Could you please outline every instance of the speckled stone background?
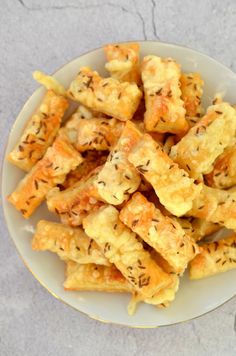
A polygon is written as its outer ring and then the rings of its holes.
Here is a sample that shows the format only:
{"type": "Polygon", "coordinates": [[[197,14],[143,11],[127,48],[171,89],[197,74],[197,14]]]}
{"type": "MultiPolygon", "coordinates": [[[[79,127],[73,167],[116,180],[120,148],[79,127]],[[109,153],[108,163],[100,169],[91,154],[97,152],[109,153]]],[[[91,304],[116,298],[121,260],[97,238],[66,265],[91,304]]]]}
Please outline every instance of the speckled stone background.
{"type": "MultiPolygon", "coordinates": [[[[138,39],[153,39],[182,44],[204,52],[210,55],[236,71],[236,1],[232,0],[118,0],[67,0],[0,0],[0,123],[1,159],[8,133],[21,107],[37,86],[30,76],[33,69],[42,69],[49,73],[80,54],[108,42],[138,39]]],[[[107,356],[157,355],[161,356],[182,355],[232,355],[236,355],[236,302],[235,298],[214,312],[193,321],[171,327],[149,330],[138,330],[105,324],[91,320],[55,299],[37,282],[23,264],[10,239],[1,214],[0,265],[0,356],[45,356],[49,355],[66,356],[82,355],[107,356]]]]}

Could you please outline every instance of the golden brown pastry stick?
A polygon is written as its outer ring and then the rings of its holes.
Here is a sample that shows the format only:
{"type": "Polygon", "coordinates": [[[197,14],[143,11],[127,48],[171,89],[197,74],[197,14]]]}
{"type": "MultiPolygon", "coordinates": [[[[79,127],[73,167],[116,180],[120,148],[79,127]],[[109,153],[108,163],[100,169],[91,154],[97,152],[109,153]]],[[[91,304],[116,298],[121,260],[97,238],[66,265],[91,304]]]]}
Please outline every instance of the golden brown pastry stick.
{"type": "Polygon", "coordinates": [[[208,220],[201,219],[197,219],[197,218],[192,220],[192,230],[191,237],[196,241],[198,241],[204,238],[205,237],[210,235],[218,231],[223,227],[219,225],[219,224],[207,221],[208,220]]]}
{"type": "Polygon", "coordinates": [[[219,224],[231,229],[236,230],[236,192],[226,191],[209,187],[204,185],[202,190],[198,197],[193,201],[193,205],[191,210],[186,214],[202,219],[206,219],[207,221],[219,224]]]}
{"type": "Polygon", "coordinates": [[[145,134],[131,150],[128,156],[128,160],[134,165],[139,172],[143,174],[146,180],[151,183],[161,203],[173,214],[177,216],[184,215],[187,211],[191,209],[193,199],[195,199],[201,190],[201,184],[197,185],[193,181],[184,170],[179,168],[177,164],[174,163],[162,149],[160,145],[153,140],[148,134],[145,134]]]}
{"type": "Polygon", "coordinates": [[[222,228],[219,224],[207,221],[205,219],[193,218],[194,217],[186,218],[177,218],[173,216],[171,217],[176,220],[181,226],[185,233],[191,237],[194,241],[198,241],[203,239],[203,238],[212,234],[216,232],[222,228]]]}
{"type": "Polygon", "coordinates": [[[125,124],[115,119],[100,118],[94,117],[88,120],[79,118],[76,113],[66,124],[64,128],[65,134],[69,137],[71,142],[74,146],[79,152],[83,152],[89,150],[110,150],[117,142],[120,136],[125,124]]]}
{"type": "Polygon", "coordinates": [[[88,291],[121,292],[132,292],[132,286],[124,277],[120,272],[114,265],[108,266],[104,266],[93,264],[86,264],[84,265],[78,264],[72,261],[68,261],[66,267],[66,279],[64,285],[65,290],[82,291],[88,291]]]}
{"type": "Polygon", "coordinates": [[[165,140],[163,144],[163,150],[168,156],[171,150],[171,147],[175,144],[175,140],[173,135],[169,135],[171,136],[168,136],[165,140]]]}
{"type": "Polygon", "coordinates": [[[110,267],[93,264],[80,265],[72,261],[68,261],[66,269],[66,278],[64,285],[65,290],[84,291],[94,291],[117,292],[131,292],[133,295],[128,307],[128,311],[130,315],[134,314],[137,304],[141,301],[158,306],[163,305],[167,306],[169,302],[173,300],[178,289],[179,279],[177,275],[171,275],[172,282],[170,286],[159,292],[151,298],[148,298],[144,300],[142,295],[135,292],[132,286],[124,277],[116,267],[112,264],[110,267]]]}
{"type": "MultiPolygon", "coordinates": [[[[138,115],[140,115],[136,112],[133,119],[132,118],[132,123],[134,123],[138,130],[142,133],[146,133],[146,131],[144,123],[144,113],[142,117],[137,117],[138,115]],[[137,114],[137,116],[135,115],[137,114]]],[[[149,132],[149,135],[157,142],[162,145],[163,144],[164,144],[165,139],[165,135],[164,133],[154,132],[149,132]]]]}
{"type": "Polygon", "coordinates": [[[76,78],[72,82],[68,91],[69,98],[79,102],[84,105],[93,110],[98,111],[123,121],[131,120],[135,112],[138,107],[142,94],[138,87],[135,83],[121,82],[113,78],[103,78],[96,72],[87,67],[82,67],[76,78]]]}
{"type": "Polygon", "coordinates": [[[225,239],[208,244],[202,245],[202,252],[191,261],[189,273],[190,279],[199,279],[204,278],[236,268],[236,236],[235,234],[225,239]]]}
{"type": "MultiPolygon", "coordinates": [[[[195,218],[178,218],[174,216],[169,216],[173,219],[179,224],[188,236],[192,237],[193,231],[192,223],[190,222],[195,218]]],[[[165,216],[165,212],[163,211],[162,212],[165,216]]]]}
{"type": "Polygon", "coordinates": [[[15,147],[8,156],[8,160],[20,168],[27,172],[42,158],[48,148],[52,143],[58,131],[61,124],[61,121],[68,106],[68,101],[62,96],[57,94],[50,89],[45,95],[40,105],[29,120],[20,138],[15,147]]]}
{"type": "Polygon", "coordinates": [[[99,173],[96,184],[97,191],[102,200],[110,204],[117,205],[123,203],[123,201],[127,200],[130,194],[137,190],[141,180],[140,175],[131,163],[127,159],[129,152],[133,145],[138,141],[141,136],[140,132],[132,122],[128,121],[125,125],[124,129],[117,143],[113,148],[105,164],[99,173]]]}
{"type": "Polygon", "coordinates": [[[232,187],[226,190],[231,193],[232,193],[236,192],[236,185],[232,187]]]}
{"type": "MultiPolygon", "coordinates": [[[[91,124],[89,124],[89,120],[94,119],[98,119],[98,123],[100,119],[105,119],[104,115],[102,114],[91,110],[80,104],[71,116],[65,123],[61,129],[60,131],[68,138],[69,142],[75,146],[77,148],[76,146],[78,142],[79,138],[78,132],[79,128],[81,122],[86,122],[92,130],[91,124]]],[[[88,134],[91,135],[91,129],[88,134]]],[[[105,122],[108,119],[106,118],[105,122]]],[[[93,147],[90,148],[93,149],[93,147]]]]}
{"type": "Polygon", "coordinates": [[[221,92],[219,92],[214,95],[214,99],[212,101],[212,105],[219,104],[223,102],[223,96],[221,92]]]}
{"type": "Polygon", "coordinates": [[[169,274],[171,281],[170,285],[156,293],[153,297],[149,298],[145,298],[140,294],[136,292],[133,292],[132,297],[128,306],[128,311],[129,315],[133,315],[136,309],[139,302],[143,302],[154,305],[160,308],[167,307],[169,306],[170,302],[174,300],[179,287],[179,278],[178,276],[169,265],[156,251],[152,251],[151,256],[156,262],[165,272],[169,274]]]}
{"type": "Polygon", "coordinates": [[[46,154],[18,184],[15,191],[7,199],[14,205],[16,209],[20,211],[25,218],[27,218],[31,216],[35,210],[45,198],[47,193],[58,184],[62,184],[65,179],[67,174],[78,166],[83,160],[82,156],[61,136],[58,136],[55,140],[52,146],[48,148],[46,154]]]}
{"type": "Polygon", "coordinates": [[[85,233],[83,229],[79,228],[72,228],[59,223],[52,222],[44,220],[40,220],[37,224],[35,233],[32,240],[32,246],[33,250],[41,251],[45,251],[47,250],[56,253],[61,259],[66,261],[71,260],[81,264],[94,263],[104,265],[110,265],[110,264],[103,254],[98,246],[95,241],[89,238],[85,233]]]}
{"type": "Polygon", "coordinates": [[[236,146],[232,146],[227,148],[226,148],[224,152],[218,157],[214,164],[213,170],[208,174],[204,176],[209,186],[211,186],[215,188],[224,189],[229,188],[236,184],[236,146]]]}
{"type": "Polygon", "coordinates": [[[180,67],[173,59],[169,58],[163,59],[152,55],[144,57],[142,65],[142,79],[144,88],[146,108],[145,117],[145,126],[147,131],[168,132],[176,134],[182,134],[188,130],[188,124],[185,118],[185,112],[184,103],[181,98],[180,81],[181,72],[180,71],[180,67]]]}
{"type": "Polygon", "coordinates": [[[134,289],[146,297],[151,297],[160,290],[170,284],[170,278],[151,258],[149,253],[145,251],[141,243],[137,240],[136,235],[119,220],[119,212],[112,206],[104,206],[95,212],[91,213],[83,220],[83,224],[86,234],[95,240],[102,249],[106,258],[112,263],[114,263],[128,281],[133,285],[134,289]]]}
{"type": "Polygon", "coordinates": [[[143,302],[147,304],[149,304],[154,305],[160,308],[165,308],[169,306],[171,302],[175,299],[176,292],[178,291],[179,287],[179,280],[178,276],[170,276],[173,280],[173,282],[167,287],[161,290],[152,297],[150,298],[144,298],[142,295],[135,292],[132,293],[132,296],[128,306],[128,313],[129,315],[133,315],[135,313],[138,303],[143,302]]]}
{"type": "Polygon", "coordinates": [[[101,117],[98,115],[103,115],[100,113],[96,113],[86,107],[82,105],[79,105],[78,107],[71,117],[72,120],[72,117],[78,119],[76,120],[83,119],[90,119],[96,116],[97,117],[101,117]]]}
{"type": "Polygon", "coordinates": [[[140,47],[138,43],[128,43],[126,44],[110,44],[104,47],[104,51],[106,55],[107,61],[105,68],[109,71],[111,76],[116,79],[122,82],[134,82],[138,84],[140,81],[139,53],[140,47]]]}
{"type": "Polygon", "coordinates": [[[62,191],[57,188],[52,189],[47,196],[47,204],[49,211],[54,212],[59,215],[62,222],[67,225],[74,226],[78,226],[82,224],[82,220],[89,212],[95,210],[103,204],[97,200],[101,198],[97,195],[97,189],[95,186],[95,181],[96,183],[98,173],[101,168],[100,166],[94,170],[86,177],[83,178],[79,181],[67,189],[62,191]]]}
{"type": "Polygon", "coordinates": [[[221,103],[209,107],[205,116],[193,127],[189,131],[175,146],[172,146],[170,157],[189,173],[190,177],[197,179],[201,178],[202,174],[208,173],[212,170],[215,159],[223,152],[225,148],[233,144],[235,135],[236,123],[236,111],[227,103],[221,103]]]}
{"type": "Polygon", "coordinates": [[[120,217],[121,221],[137,234],[148,244],[154,248],[170,265],[175,273],[183,273],[186,268],[189,261],[193,259],[195,255],[199,253],[199,246],[187,235],[178,222],[171,218],[163,215],[160,210],[156,208],[154,204],[150,203],[141,193],[135,193],[125,206],[123,208],[120,213],[120,217]]]}
{"type": "Polygon", "coordinates": [[[201,104],[201,100],[203,92],[203,88],[204,82],[201,77],[199,73],[182,73],[180,78],[182,97],[186,111],[186,119],[190,127],[194,126],[199,119],[202,115],[203,111],[201,104]]]}
{"type": "Polygon", "coordinates": [[[42,85],[48,90],[53,90],[54,92],[55,93],[59,95],[66,96],[66,91],[63,85],[58,82],[53,76],[47,75],[44,73],[40,71],[34,71],[33,74],[33,78],[42,85]]]}
{"type": "Polygon", "coordinates": [[[83,154],[84,161],[83,159],[83,161],[76,169],[72,171],[66,176],[66,180],[62,183],[62,188],[66,189],[73,186],[74,184],[78,182],[83,178],[87,176],[95,169],[100,166],[104,164],[107,159],[107,152],[99,151],[88,151],[83,154]]]}

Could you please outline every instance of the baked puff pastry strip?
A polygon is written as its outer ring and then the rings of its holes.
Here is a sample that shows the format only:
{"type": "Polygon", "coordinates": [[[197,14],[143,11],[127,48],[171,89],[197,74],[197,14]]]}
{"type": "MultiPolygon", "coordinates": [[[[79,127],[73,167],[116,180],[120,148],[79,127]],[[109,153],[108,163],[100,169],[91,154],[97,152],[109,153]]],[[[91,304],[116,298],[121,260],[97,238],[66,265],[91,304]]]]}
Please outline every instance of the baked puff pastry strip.
{"type": "Polygon", "coordinates": [[[191,210],[187,214],[201,219],[205,219],[210,222],[218,224],[234,230],[236,229],[236,192],[220,190],[221,189],[212,188],[204,185],[202,190],[198,197],[193,201],[193,205],[191,210]]]}
{"type": "MultiPolygon", "coordinates": [[[[194,219],[192,218],[178,218],[174,216],[169,216],[173,219],[179,224],[188,236],[192,237],[193,229],[191,221],[194,219]]],[[[162,212],[165,216],[165,212],[163,211],[162,212]]]]}
{"type": "Polygon", "coordinates": [[[234,141],[236,126],[236,111],[227,103],[221,103],[209,107],[205,116],[193,127],[189,131],[175,146],[172,146],[170,156],[172,159],[188,172],[190,177],[197,179],[201,178],[202,174],[207,174],[212,170],[215,159],[221,154],[222,154],[225,148],[232,145],[234,141]]]}
{"type": "Polygon", "coordinates": [[[101,251],[96,242],[88,237],[85,233],[83,229],[79,228],[72,228],[59,223],[52,222],[44,220],[40,220],[37,224],[35,233],[32,240],[32,249],[39,251],[45,251],[47,250],[56,253],[61,259],[66,261],[71,260],[75,262],[83,264],[94,263],[104,265],[110,265],[110,264],[101,251]]]}
{"type": "Polygon", "coordinates": [[[127,200],[130,194],[137,190],[141,181],[140,175],[131,163],[127,159],[130,150],[138,141],[141,136],[142,136],[140,132],[132,122],[128,121],[125,125],[124,129],[117,143],[110,153],[104,166],[98,174],[96,185],[97,191],[101,199],[109,204],[118,205],[127,200]]]}
{"type": "Polygon", "coordinates": [[[61,136],[59,135],[55,140],[52,146],[48,148],[44,156],[18,184],[15,191],[7,198],[15,207],[16,209],[20,211],[25,218],[29,218],[45,198],[47,193],[58,184],[62,184],[65,179],[67,174],[78,166],[83,160],[82,156],[61,136]]]}
{"type": "Polygon", "coordinates": [[[169,285],[158,292],[151,298],[146,298],[137,292],[133,292],[131,299],[128,306],[128,314],[132,316],[135,312],[139,302],[144,302],[148,304],[154,305],[160,308],[168,307],[170,303],[174,300],[177,292],[179,288],[179,278],[178,276],[164,259],[157,253],[151,252],[151,256],[162,269],[167,273],[168,273],[171,280],[171,282],[169,285]]]}
{"type": "Polygon", "coordinates": [[[175,143],[175,139],[173,135],[169,135],[171,136],[168,136],[165,140],[163,144],[163,150],[168,156],[171,150],[171,148],[175,143]]]}
{"type": "Polygon", "coordinates": [[[83,224],[86,234],[95,240],[103,251],[106,258],[112,263],[114,263],[124,276],[132,285],[134,289],[146,297],[150,297],[171,283],[170,277],[152,260],[149,253],[145,251],[141,243],[137,240],[136,235],[119,220],[119,212],[112,206],[104,206],[95,212],[91,213],[83,220],[83,224]]]}
{"type": "Polygon", "coordinates": [[[72,99],[79,102],[84,105],[93,110],[100,112],[118,119],[122,121],[126,121],[131,119],[137,109],[143,94],[135,83],[121,82],[113,78],[102,78],[97,72],[93,71],[88,67],[82,67],[74,81],[72,81],[68,91],[68,96],[72,99]]]}
{"type": "Polygon", "coordinates": [[[188,218],[181,218],[171,217],[174,219],[180,224],[182,228],[188,236],[189,236],[196,242],[201,240],[205,237],[210,235],[216,232],[222,228],[219,224],[207,221],[208,220],[190,217],[188,218]]]}
{"type": "Polygon", "coordinates": [[[66,279],[64,283],[64,289],[72,291],[88,291],[111,292],[132,292],[132,286],[124,277],[120,272],[114,265],[108,266],[104,266],[93,264],[78,264],[72,261],[68,261],[66,265],[66,279]]]}
{"type": "Polygon", "coordinates": [[[209,174],[205,175],[205,178],[209,186],[216,188],[222,189],[226,189],[236,185],[236,146],[232,146],[225,149],[225,150],[215,161],[213,169],[209,174]]]}
{"type": "Polygon", "coordinates": [[[192,221],[192,230],[191,237],[196,241],[202,240],[203,238],[212,234],[218,231],[222,228],[222,226],[216,223],[210,222],[204,219],[197,219],[197,218],[192,221]]]}
{"type": "Polygon", "coordinates": [[[162,59],[162,58],[156,56],[151,55],[144,57],[141,72],[145,96],[146,111],[144,120],[146,129],[148,131],[155,131],[163,133],[168,132],[176,134],[184,134],[188,129],[188,124],[185,118],[185,113],[184,102],[181,98],[180,81],[181,72],[180,67],[173,59],[169,58],[162,59]]]}
{"type": "Polygon", "coordinates": [[[138,43],[128,43],[126,44],[110,44],[104,47],[104,51],[106,55],[107,61],[105,67],[113,78],[117,79],[122,82],[134,82],[138,84],[140,81],[140,74],[139,55],[140,47],[138,43]]]}
{"type": "Polygon", "coordinates": [[[160,201],[165,207],[168,210],[174,215],[179,216],[184,215],[187,211],[191,209],[193,200],[197,197],[202,188],[201,184],[198,185],[194,184],[194,180],[190,178],[187,173],[171,160],[167,154],[163,150],[160,145],[153,140],[150,135],[146,134],[133,146],[128,156],[128,159],[153,187],[160,201]]]}
{"type": "Polygon", "coordinates": [[[76,113],[66,124],[64,128],[65,132],[70,139],[74,146],[79,152],[83,152],[89,150],[95,150],[99,151],[103,150],[111,150],[112,148],[117,142],[121,134],[124,124],[118,120],[114,119],[100,118],[93,117],[88,120],[79,118],[76,113]]]}
{"type": "Polygon", "coordinates": [[[178,222],[171,218],[162,214],[160,210],[156,208],[154,204],[149,202],[141,193],[135,193],[122,209],[120,213],[120,220],[145,241],[149,245],[153,247],[170,265],[173,269],[174,272],[182,274],[186,268],[190,260],[192,260],[199,252],[199,248],[195,241],[188,236],[185,231],[178,222]]]}
{"type": "Polygon", "coordinates": [[[74,184],[78,182],[83,178],[87,176],[94,170],[105,163],[107,159],[107,152],[89,151],[83,154],[84,161],[74,170],[70,172],[69,173],[66,177],[65,181],[62,184],[62,188],[66,189],[73,186],[74,184]]]}
{"type": "Polygon", "coordinates": [[[29,120],[20,138],[15,147],[8,156],[8,160],[24,171],[29,172],[34,165],[42,158],[48,148],[52,143],[61,125],[61,121],[68,106],[68,102],[66,98],[60,94],[56,94],[53,90],[49,90],[45,95],[40,105],[29,120]]]}
{"type": "Polygon", "coordinates": [[[189,273],[190,279],[194,280],[208,277],[213,275],[231,270],[236,268],[236,236],[235,234],[225,239],[213,242],[213,243],[201,245],[202,249],[201,253],[192,260],[190,264],[189,273]]]}
{"type": "Polygon", "coordinates": [[[180,79],[182,96],[181,96],[184,102],[184,106],[186,110],[186,119],[190,127],[194,126],[199,119],[202,115],[203,111],[201,104],[201,100],[203,93],[203,88],[204,82],[201,77],[199,73],[182,73],[180,79]]]}
{"type": "Polygon", "coordinates": [[[63,85],[58,82],[53,76],[47,75],[44,73],[40,71],[34,71],[33,74],[33,78],[42,85],[48,90],[53,90],[54,92],[55,93],[59,95],[66,96],[66,91],[63,85]]]}
{"type": "Polygon", "coordinates": [[[47,204],[49,211],[53,212],[59,215],[62,223],[72,226],[78,226],[82,224],[82,220],[89,212],[95,210],[103,204],[97,199],[100,198],[97,193],[97,189],[95,183],[97,179],[98,173],[101,168],[102,167],[98,167],[91,172],[88,176],[83,178],[79,181],[70,187],[66,189],[61,191],[57,188],[52,189],[47,196],[47,204]]]}

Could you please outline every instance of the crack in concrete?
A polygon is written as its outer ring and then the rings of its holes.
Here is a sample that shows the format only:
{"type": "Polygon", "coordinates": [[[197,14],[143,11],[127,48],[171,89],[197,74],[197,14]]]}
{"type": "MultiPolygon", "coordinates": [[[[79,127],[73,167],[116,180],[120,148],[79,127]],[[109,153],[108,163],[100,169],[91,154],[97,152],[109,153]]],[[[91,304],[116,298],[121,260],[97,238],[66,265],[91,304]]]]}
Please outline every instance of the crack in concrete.
{"type": "Polygon", "coordinates": [[[198,333],[196,329],[196,327],[194,323],[195,322],[191,322],[192,329],[195,336],[199,344],[199,346],[200,344],[205,351],[206,351],[205,347],[202,343],[201,338],[198,333]]]}
{"type": "Polygon", "coordinates": [[[145,28],[145,23],[144,19],[141,14],[141,13],[137,11],[136,13],[140,20],[142,25],[142,31],[144,39],[147,40],[147,36],[145,28]]]}
{"type": "Polygon", "coordinates": [[[142,30],[144,39],[147,40],[147,36],[145,26],[145,21],[142,15],[138,10],[136,6],[136,4],[135,0],[133,0],[133,4],[135,9],[135,13],[139,18],[141,22],[142,26],[142,30]]]}
{"type": "Polygon", "coordinates": [[[192,329],[194,334],[197,339],[197,340],[200,345],[201,341],[200,338],[196,330],[196,327],[194,323],[190,324],[192,325],[192,329]]]}
{"type": "Polygon", "coordinates": [[[24,7],[26,7],[23,1],[24,0],[18,0],[19,3],[24,7]]]}
{"type": "Polygon", "coordinates": [[[28,5],[22,0],[18,0],[18,1],[21,5],[21,6],[30,11],[54,10],[74,9],[77,10],[86,10],[100,8],[106,6],[113,8],[119,9],[123,12],[125,12],[135,16],[140,20],[142,26],[142,30],[143,36],[146,41],[147,37],[145,29],[145,23],[144,19],[141,14],[137,9],[134,12],[129,10],[123,6],[122,5],[118,5],[111,3],[104,3],[97,5],[85,5],[87,6],[79,5],[75,5],[71,4],[58,6],[57,5],[47,6],[42,6],[32,7],[28,5]]]}
{"type": "Polygon", "coordinates": [[[234,324],[234,331],[236,334],[236,315],[235,313],[234,324]]]}
{"type": "Polygon", "coordinates": [[[152,7],[151,8],[152,18],[152,22],[153,34],[156,39],[160,40],[160,38],[157,33],[157,29],[155,19],[155,14],[156,4],[155,0],[151,0],[152,7]]]}
{"type": "Polygon", "coordinates": [[[105,3],[97,5],[84,5],[86,6],[80,5],[69,4],[67,5],[59,5],[41,6],[37,6],[33,7],[28,5],[22,0],[18,0],[19,3],[25,8],[30,11],[34,11],[51,10],[55,10],[74,9],[78,9],[85,10],[89,9],[100,8],[103,6],[107,6],[120,9],[123,11],[130,12],[122,6],[113,4],[111,3],[105,3]]]}

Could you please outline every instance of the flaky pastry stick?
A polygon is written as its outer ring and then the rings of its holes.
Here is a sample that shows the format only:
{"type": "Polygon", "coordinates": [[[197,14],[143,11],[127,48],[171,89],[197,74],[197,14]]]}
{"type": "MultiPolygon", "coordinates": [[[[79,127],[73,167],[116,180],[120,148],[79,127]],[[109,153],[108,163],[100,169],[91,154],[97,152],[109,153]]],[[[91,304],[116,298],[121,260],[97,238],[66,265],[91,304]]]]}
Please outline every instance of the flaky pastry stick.
{"type": "Polygon", "coordinates": [[[185,112],[184,103],[181,98],[180,81],[181,72],[180,67],[173,59],[169,58],[162,59],[156,56],[150,55],[145,57],[144,57],[141,71],[143,84],[144,88],[146,109],[145,116],[145,126],[147,131],[168,132],[176,134],[184,134],[188,129],[188,124],[185,118],[185,112]]]}
{"type": "Polygon", "coordinates": [[[74,170],[69,173],[66,177],[65,181],[62,184],[63,188],[66,189],[71,187],[75,184],[77,183],[83,178],[87,176],[95,169],[100,166],[104,164],[107,158],[107,152],[89,151],[83,154],[84,161],[74,170]]]}
{"type": "Polygon", "coordinates": [[[113,78],[102,78],[96,71],[92,71],[89,67],[82,67],[77,76],[72,82],[68,91],[69,98],[79,102],[84,105],[93,110],[98,111],[123,121],[131,120],[135,112],[138,107],[142,94],[138,87],[135,83],[121,82],[113,78]]]}
{"type": "Polygon", "coordinates": [[[156,208],[154,204],[149,202],[140,192],[134,194],[122,209],[120,213],[120,218],[122,222],[143,239],[146,243],[154,248],[170,265],[175,273],[183,273],[186,268],[188,263],[199,253],[199,248],[195,241],[188,236],[185,231],[178,222],[170,217],[163,215],[160,210],[156,208]]]}
{"type": "Polygon", "coordinates": [[[68,226],[62,224],[44,220],[40,220],[37,224],[35,233],[32,240],[32,246],[33,250],[41,251],[45,251],[47,250],[56,253],[61,259],[66,261],[71,260],[76,262],[82,264],[94,263],[104,265],[110,265],[108,261],[103,254],[98,246],[95,241],[91,239],[87,236],[82,228],[72,228],[68,226]]]}
{"type": "Polygon", "coordinates": [[[163,150],[168,156],[171,150],[171,148],[175,143],[174,135],[172,135],[168,136],[164,141],[163,146],[163,150]]]}
{"type": "Polygon", "coordinates": [[[206,180],[208,184],[209,185],[215,188],[224,189],[229,188],[235,185],[236,183],[236,146],[233,146],[226,148],[222,154],[218,157],[214,163],[214,165],[213,169],[209,174],[205,175],[206,180]]]}
{"type": "Polygon", "coordinates": [[[52,143],[58,131],[61,124],[61,121],[68,106],[68,101],[64,97],[49,89],[45,95],[41,103],[29,120],[20,138],[15,147],[8,156],[9,161],[28,173],[34,165],[42,158],[48,148],[52,143]]]}
{"type": "Polygon", "coordinates": [[[179,216],[184,215],[192,206],[192,202],[198,195],[201,189],[201,184],[198,185],[194,184],[194,180],[190,178],[187,173],[171,160],[167,154],[163,150],[160,145],[153,140],[150,135],[146,134],[133,146],[128,156],[128,159],[153,187],[160,201],[165,207],[168,210],[174,215],[179,216]]]}
{"type": "Polygon", "coordinates": [[[69,137],[74,146],[79,152],[83,152],[89,150],[95,150],[99,151],[104,150],[111,150],[113,146],[117,143],[123,129],[124,125],[121,121],[111,118],[110,119],[93,117],[88,120],[79,118],[76,112],[72,117],[66,124],[64,127],[65,134],[69,137]]]}
{"type": "Polygon", "coordinates": [[[234,234],[229,237],[209,244],[205,244],[201,246],[202,250],[200,254],[193,259],[190,263],[190,267],[189,272],[190,279],[199,279],[208,277],[213,275],[231,270],[236,268],[236,235],[234,234]]]}
{"type": "Polygon", "coordinates": [[[119,212],[112,206],[104,206],[95,212],[91,213],[83,220],[83,224],[86,234],[95,240],[103,251],[106,258],[112,263],[114,263],[124,276],[132,285],[134,289],[146,297],[150,297],[171,283],[169,276],[152,260],[149,253],[145,251],[141,243],[137,240],[136,235],[119,220],[119,212]]]}
{"type": "Polygon", "coordinates": [[[18,184],[14,192],[9,195],[8,200],[14,205],[16,209],[20,211],[25,218],[27,218],[31,216],[35,210],[45,198],[47,193],[58,184],[63,183],[68,173],[79,165],[83,160],[82,156],[66,141],[64,137],[59,135],[55,140],[52,146],[48,148],[46,153],[44,156],[18,184]]]}
{"type": "Polygon", "coordinates": [[[170,156],[171,158],[189,173],[189,176],[195,179],[201,178],[202,174],[209,173],[213,168],[214,161],[219,155],[223,153],[224,149],[234,143],[235,132],[236,128],[236,111],[227,103],[221,103],[209,107],[205,116],[193,127],[189,131],[175,146],[172,146],[170,156]]]}
{"type": "Polygon", "coordinates": [[[48,90],[53,90],[57,95],[66,96],[66,91],[63,85],[55,78],[53,76],[47,75],[44,73],[40,71],[34,71],[33,74],[33,78],[42,85],[48,90]]]}
{"type": "Polygon", "coordinates": [[[107,61],[105,67],[110,73],[112,77],[120,81],[133,82],[139,84],[140,80],[140,74],[139,55],[140,47],[138,43],[128,43],[126,44],[110,44],[104,47],[104,51],[106,55],[107,61]]]}
{"type": "Polygon", "coordinates": [[[193,201],[193,205],[191,210],[187,214],[201,219],[205,219],[210,222],[219,224],[235,231],[236,227],[236,192],[220,190],[220,189],[213,188],[203,185],[203,188],[198,197],[193,201]]]}
{"type": "Polygon", "coordinates": [[[91,211],[101,206],[102,204],[98,199],[97,188],[95,187],[95,183],[97,180],[98,173],[101,167],[97,167],[96,169],[89,173],[89,175],[83,178],[79,181],[70,187],[66,189],[61,191],[57,188],[52,189],[47,196],[47,204],[49,211],[54,212],[60,216],[62,223],[72,226],[78,226],[82,224],[82,219],[91,211]]]}
{"type": "Polygon", "coordinates": [[[158,292],[151,298],[145,298],[140,294],[133,291],[131,299],[128,306],[128,311],[129,315],[133,315],[137,307],[138,303],[143,302],[154,305],[160,308],[167,307],[169,306],[171,302],[175,299],[175,296],[179,288],[179,278],[178,276],[169,265],[159,254],[152,250],[151,255],[152,257],[161,268],[167,273],[168,273],[171,279],[171,283],[169,285],[158,292]]]}
{"type": "Polygon", "coordinates": [[[201,77],[199,73],[182,73],[180,78],[182,97],[186,111],[186,119],[190,127],[194,126],[199,119],[202,115],[203,111],[201,104],[201,100],[203,92],[203,88],[204,82],[201,77]]]}
{"type": "Polygon", "coordinates": [[[96,184],[97,191],[102,200],[113,205],[118,205],[127,200],[130,194],[137,190],[141,180],[140,175],[134,167],[128,160],[128,154],[131,149],[138,141],[142,135],[133,122],[127,121],[122,133],[117,143],[113,148],[110,153],[105,164],[99,173],[96,184]]]}
{"type": "Polygon", "coordinates": [[[78,264],[72,261],[68,261],[66,267],[66,279],[64,285],[65,290],[80,291],[85,291],[124,292],[132,292],[132,286],[124,277],[120,272],[114,265],[108,266],[104,266],[93,264],[78,264]]]}

